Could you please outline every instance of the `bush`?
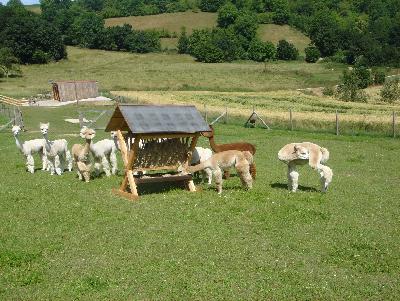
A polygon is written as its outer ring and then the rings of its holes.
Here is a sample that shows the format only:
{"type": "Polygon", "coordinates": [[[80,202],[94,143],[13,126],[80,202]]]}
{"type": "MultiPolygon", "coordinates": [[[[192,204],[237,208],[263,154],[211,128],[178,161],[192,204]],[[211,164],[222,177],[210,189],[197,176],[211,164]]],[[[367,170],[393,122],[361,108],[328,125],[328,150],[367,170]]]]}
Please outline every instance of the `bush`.
{"type": "Polygon", "coordinates": [[[276,53],[276,49],[273,43],[268,41],[269,42],[264,42],[257,39],[254,39],[250,44],[248,51],[248,55],[249,59],[259,62],[264,62],[266,61],[275,59],[276,53]]]}
{"type": "Polygon", "coordinates": [[[357,77],[358,77],[359,80],[358,87],[364,89],[371,85],[373,82],[371,69],[368,68],[364,66],[358,66],[354,68],[354,72],[357,77]]]}
{"type": "Polygon", "coordinates": [[[285,40],[281,40],[278,42],[277,51],[277,58],[281,60],[295,60],[297,59],[299,54],[297,49],[296,48],[293,44],[288,42],[285,40]]]}
{"type": "Polygon", "coordinates": [[[324,87],[322,91],[323,95],[328,96],[333,96],[335,93],[335,89],[333,87],[327,86],[328,87],[324,87]]]}
{"type": "Polygon", "coordinates": [[[143,53],[155,52],[161,50],[161,46],[159,37],[157,33],[152,31],[139,31],[133,30],[127,39],[127,46],[128,50],[132,52],[143,53]]]}
{"type": "Polygon", "coordinates": [[[32,59],[32,63],[37,64],[47,64],[50,60],[50,55],[49,55],[45,52],[41,50],[36,50],[33,54],[32,59]]]}
{"type": "Polygon", "coordinates": [[[360,81],[354,70],[344,70],[343,74],[342,83],[342,84],[338,86],[338,95],[341,100],[355,102],[365,102],[367,101],[367,97],[364,91],[360,89],[360,85],[359,83],[360,81]]]}
{"type": "Polygon", "coordinates": [[[373,80],[374,84],[379,85],[380,85],[384,84],[386,76],[386,75],[385,71],[381,70],[374,70],[373,73],[373,80]]]}
{"type": "Polygon", "coordinates": [[[266,12],[264,13],[260,13],[257,15],[258,23],[263,24],[272,24],[273,22],[273,13],[271,12],[266,12]]]}
{"type": "Polygon", "coordinates": [[[238,11],[235,5],[231,4],[233,3],[228,2],[228,3],[222,6],[218,11],[218,16],[217,21],[218,27],[226,28],[235,22],[235,21],[238,16],[238,11]]]}
{"type": "Polygon", "coordinates": [[[186,29],[184,26],[181,30],[181,34],[178,41],[178,53],[183,54],[184,54],[188,53],[189,41],[189,39],[186,33],[186,29]]]}
{"type": "Polygon", "coordinates": [[[313,46],[309,46],[305,48],[305,52],[306,58],[305,56],[305,61],[309,63],[313,63],[317,62],[321,55],[320,52],[317,47],[313,46]]]}
{"type": "Polygon", "coordinates": [[[398,79],[394,79],[392,80],[388,80],[385,82],[383,87],[380,92],[381,100],[385,102],[392,103],[397,100],[400,100],[400,80],[398,79]]]}
{"type": "Polygon", "coordinates": [[[199,6],[202,11],[207,12],[215,12],[227,1],[225,0],[200,0],[199,6]]]}

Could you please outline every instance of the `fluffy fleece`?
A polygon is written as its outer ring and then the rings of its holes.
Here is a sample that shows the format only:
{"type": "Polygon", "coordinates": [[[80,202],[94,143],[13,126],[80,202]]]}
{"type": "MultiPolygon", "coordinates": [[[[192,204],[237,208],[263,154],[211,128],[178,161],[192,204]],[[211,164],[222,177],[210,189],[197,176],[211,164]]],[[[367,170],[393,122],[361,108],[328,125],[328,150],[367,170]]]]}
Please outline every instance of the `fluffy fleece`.
{"type": "Polygon", "coordinates": [[[50,171],[51,175],[55,174],[60,175],[65,171],[65,165],[67,165],[68,172],[72,170],[72,158],[70,153],[68,149],[68,142],[64,139],[60,139],[52,141],[48,139],[49,123],[40,123],[40,130],[43,135],[45,143],[44,145],[44,149],[48,159],[48,163],[50,166],[50,171]]]}
{"type": "Polygon", "coordinates": [[[119,148],[119,146],[115,132],[111,132],[111,137],[114,139],[104,139],[99,141],[95,143],[90,143],[90,151],[94,158],[95,164],[94,166],[96,173],[100,173],[100,170],[103,169],[107,177],[111,175],[111,174],[115,175],[118,169],[116,153],[119,148]]]}
{"type": "Polygon", "coordinates": [[[76,164],[77,172],[79,180],[83,180],[88,183],[90,179],[90,171],[91,167],[90,156],[90,147],[92,140],[95,136],[95,131],[92,129],[86,127],[81,129],[80,135],[85,141],[85,145],[78,144],[74,144],[72,148],[72,153],[75,164],[76,164]]]}
{"type": "MultiPolygon", "coordinates": [[[[207,160],[212,157],[212,153],[211,149],[199,147],[195,147],[195,148],[192,155],[191,161],[191,165],[196,165],[203,162],[207,160]]],[[[212,181],[212,173],[211,169],[207,168],[203,170],[203,179],[204,179],[206,175],[208,180],[208,185],[211,185],[212,181]]]]}
{"type": "Polygon", "coordinates": [[[307,142],[300,143],[291,143],[284,146],[278,153],[278,159],[288,165],[288,188],[293,192],[297,192],[299,175],[296,169],[298,165],[304,165],[308,163],[313,169],[317,170],[320,175],[321,187],[322,192],[326,192],[328,187],[332,180],[333,174],[332,169],[325,165],[329,158],[329,151],[325,148],[313,143],[307,142]]]}
{"type": "Polygon", "coordinates": [[[35,170],[33,154],[37,153],[41,156],[42,162],[42,170],[48,170],[48,162],[45,150],[45,139],[35,139],[26,141],[22,141],[19,136],[21,130],[20,126],[16,125],[12,127],[12,132],[15,139],[16,145],[20,151],[26,158],[26,163],[27,169],[30,173],[34,173],[35,170]]]}
{"type": "Polygon", "coordinates": [[[222,171],[229,168],[235,167],[240,178],[243,186],[249,189],[252,188],[252,177],[249,171],[249,165],[253,162],[253,158],[251,153],[247,151],[228,150],[223,152],[217,153],[213,155],[207,160],[195,166],[189,167],[189,172],[192,173],[205,169],[210,169],[214,175],[217,188],[218,194],[222,194],[222,171]]]}

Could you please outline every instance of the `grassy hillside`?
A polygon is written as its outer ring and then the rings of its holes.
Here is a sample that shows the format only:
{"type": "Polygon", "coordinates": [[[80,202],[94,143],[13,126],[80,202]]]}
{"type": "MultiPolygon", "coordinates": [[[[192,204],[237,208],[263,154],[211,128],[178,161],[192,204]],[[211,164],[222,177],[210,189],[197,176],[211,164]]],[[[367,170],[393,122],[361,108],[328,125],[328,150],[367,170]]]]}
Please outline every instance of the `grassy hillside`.
{"type": "MultiPolygon", "coordinates": [[[[106,19],[106,26],[111,26],[122,25],[125,23],[130,24],[137,29],[163,29],[168,31],[171,33],[180,33],[182,26],[186,27],[188,33],[190,34],[193,29],[204,28],[210,28],[216,26],[217,14],[201,12],[195,13],[191,11],[186,12],[144,16],[137,16],[106,19]]],[[[261,39],[267,41],[271,41],[276,44],[279,40],[284,39],[288,40],[299,48],[301,54],[304,52],[304,48],[308,45],[310,41],[308,37],[307,37],[299,31],[287,25],[282,26],[271,24],[261,24],[258,33],[261,39]]],[[[171,38],[173,39],[162,39],[162,45],[164,48],[175,49],[177,44],[177,39],[171,38]]]]}
{"type": "Polygon", "coordinates": [[[34,4],[30,5],[25,5],[25,7],[26,9],[38,14],[42,13],[41,12],[40,4],[34,4]]]}
{"type": "Polygon", "coordinates": [[[284,90],[337,84],[344,66],[327,64],[308,64],[304,62],[272,62],[267,64],[266,73],[262,63],[247,61],[217,64],[208,64],[195,62],[193,58],[187,55],[169,54],[163,53],[137,54],[122,52],[111,52],[68,47],[68,60],[42,65],[22,65],[23,78],[0,78],[0,85],[1,94],[20,97],[32,95],[50,90],[49,80],[93,79],[98,81],[102,90],[194,90],[221,91],[261,91],[284,90]]]}
{"type": "MultiPolygon", "coordinates": [[[[237,176],[224,181],[224,193],[218,197],[214,185],[197,184],[203,191],[190,193],[176,186],[164,187],[157,185],[141,188],[142,198],[133,203],[113,195],[110,190],[119,185],[123,175],[97,178],[88,183],[79,182],[74,172],[55,177],[40,171],[32,175],[26,172],[22,155],[16,151],[10,132],[0,133],[0,219],[2,223],[0,230],[0,300],[77,300],[125,300],[129,299],[152,300],[236,300],[241,299],[264,300],[383,300],[396,300],[400,293],[399,270],[400,234],[398,197],[400,192],[397,155],[400,150],[399,141],[391,139],[377,139],[255,129],[248,129],[235,125],[216,125],[218,142],[245,140],[257,145],[255,160],[258,174],[252,190],[244,191],[237,176]],[[300,191],[294,195],[286,190],[286,166],[276,160],[276,153],[284,144],[295,141],[313,141],[327,147],[332,154],[328,164],[334,171],[333,182],[327,194],[319,193],[319,175],[308,167],[300,168],[300,191]]],[[[63,119],[71,116],[76,117],[78,108],[71,106],[57,109],[24,108],[28,132],[22,134],[24,139],[39,137],[38,121],[51,121],[50,138],[66,138],[70,145],[83,142],[78,136],[78,126],[65,123],[63,119]]],[[[107,135],[98,131],[96,139],[101,139],[107,135]]],[[[200,138],[199,144],[207,147],[207,140],[200,138]]]]}

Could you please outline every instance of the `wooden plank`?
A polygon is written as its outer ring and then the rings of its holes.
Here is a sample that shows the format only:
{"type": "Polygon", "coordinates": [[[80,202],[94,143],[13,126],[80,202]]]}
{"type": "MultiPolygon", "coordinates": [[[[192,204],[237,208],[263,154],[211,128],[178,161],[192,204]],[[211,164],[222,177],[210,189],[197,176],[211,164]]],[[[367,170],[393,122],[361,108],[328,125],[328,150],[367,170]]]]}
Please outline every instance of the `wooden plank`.
{"type": "Polygon", "coordinates": [[[133,168],[134,173],[135,172],[146,171],[154,171],[171,170],[177,170],[180,165],[172,165],[168,166],[163,166],[151,167],[147,167],[133,168]]]}
{"type": "MultiPolygon", "coordinates": [[[[193,137],[189,148],[189,154],[185,163],[185,170],[187,170],[190,164],[193,152],[195,148],[200,134],[198,133],[193,137]]],[[[187,182],[187,186],[189,190],[189,191],[194,192],[196,191],[196,187],[192,179],[191,179],[187,182]]]]}
{"type": "Polygon", "coordinates": [[[137,178],[136,181],[137,184],[150,183],[165,182],[169,182],[188,181],[192,180],[192,176],[190,175],[172,175],[170,176],[154,176],[142,178],[137,178]]]}
{"type": "Polygon", "coordinates": [[[199,134],[197,133],[151,133],[147,134],[145,133],[142,133],[138,134],[134,134],[134,137],[139,136],[140,136],[141,139],[148,139],[167,138],[181,138],[190,137],[194,137],[199,134]]]}
{"type": "Polygon", "coordinates": [[[138,148],[139,143],[139,139],[135,139],[134,142],[133,146],[130,152],[129,151],[129,156],[128,161],[126,167],[126,173],[131,191],[132,194],[138,196],[137,188],[135,180],[133,176],[132,166],[133,166],[136,156],[138,148]]]}
{"type": "Polygon", "coordinates": [[[122,191],[118,189],[112,189],[112,192],[117,195],[132,201],[135,201],[139,199],[139,197],[138,195],[134,195],[130,193],[123,191],[122,191]]]}

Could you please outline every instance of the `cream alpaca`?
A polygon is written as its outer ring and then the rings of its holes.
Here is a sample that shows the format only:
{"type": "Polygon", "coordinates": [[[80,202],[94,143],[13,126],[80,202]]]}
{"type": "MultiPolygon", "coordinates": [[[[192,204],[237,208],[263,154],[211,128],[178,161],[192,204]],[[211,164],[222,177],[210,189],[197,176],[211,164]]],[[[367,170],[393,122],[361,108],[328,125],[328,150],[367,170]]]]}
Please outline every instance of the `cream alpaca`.
{"type": "MultiPolygon", "coordinates": [[[[195,165],[203,162],[207,160],[212,157],[212,152],[210,149],[206,148],[199,147],[195,147],[195,149],[193,152],[191,160],[191,165],[195,165]]],[[[204,179],[206,174],[208,181],[208,185],[211,185],[212,181],[212,173],[211,169],[207,168],[203,170],[203,179],[204,179]]]]}
{"type": "Polygon", "coordinates": [[[240,178],[243,186],[249,189],[252,188],[252,178],[249,169],[250,165],[253,161],[253,158],[250,152],[247,151],[230,150],[216,153],[207,160],[195,166],[189,167],[189,172],[193,173],[200,170],[206,169],[210,169],[214,175],[217,188],[218,194],[222,194],[222,171],[230,168],[235,167],[240,178]]]}
{"type": "Polygon", "coordinates": [[[278,153],[278,159],[288,164],[288,188],[293,192],[297,192],[299,174],[295,168],[299,165],[304,165],[308,163],[311,167],[319,172],[321,181],[321,188],[324,193],[327,189],[332,180],[333,174],[332,170],[327,166],[323,165],[329,158],[329,151],[325,148],[319,146],[319,145],[308,142],[303,142],[301,143],[291,143],[284,146],[278,153]]]}
{"type": "MultiPolygon", "coordinates": [[[[97,173],[99,173],[101,168],[103,169],[106,174],[106,176],[110,176],[112,174],[116,174],[117,170],[117,160],[116,153],[119,148],[115,132],[111,132],[111,136],[114,140],[108,139],[104,139],[95,143],[90,143],[90,150],[94,158],[95,163],[94,167],[97,173]],[[109,169],[111,164],[111,170],[109,169]]],[[[85,128],[81,129],[84,130],[85,128]]]]}
{"type": "Polygon", "coordinates": [[[60,175],[64,172],[65,166],[66,164],[68,171],[72,171],[72,160],[71,155],[68,149],[68,142],[64,139],[60,139],[52,141],[48,140],[49,123],[40,123],[40,129],[43,135],[45,142],[45,152],[47,156],[50,167],[50,171],[51,175],[57,174],[60,175]]]}
{"type": "Polygon", "coordinates": [[[20,126],[16,125],[12,127],[12,132],[14,136],[17,147],[26,158],[26,164],[27,168],[30,173],[34,173],[35,168],[34,167],[34,161],[33,154],[37,153],[41,156],[42,162],[42,170],[47,170],[48,167],[47,158],[44,147],[45,147],[45,139],[36,139],[25,141],[20,141],[19,134],[21,130],[20,126]]]}
{"type": "Polygon", "coordinates": [[[80,130],[80,136],[85,139],[85,145],[78,144],[74,144],[72,148],[72,153],[77,169],[77,173],[80,180],[85,180],[85,182],[89,182],[90,178],[90,171],[91,165],[89,156],[90,154],[90,147],[92,140],[95,136],[95,130],[85,127],[80,130]]]}

